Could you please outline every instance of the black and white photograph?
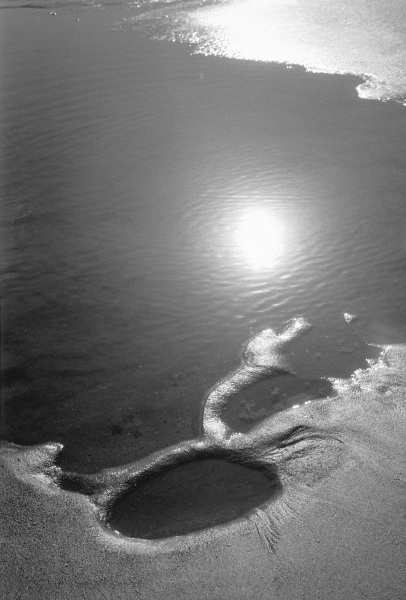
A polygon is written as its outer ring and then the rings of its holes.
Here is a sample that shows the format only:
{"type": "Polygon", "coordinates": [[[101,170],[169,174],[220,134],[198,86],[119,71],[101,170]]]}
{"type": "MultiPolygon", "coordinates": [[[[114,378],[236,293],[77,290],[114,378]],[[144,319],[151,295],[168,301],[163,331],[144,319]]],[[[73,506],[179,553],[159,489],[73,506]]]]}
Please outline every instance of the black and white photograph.
{"type": "Polygon", "coordinates": [[[0,237],[1,271],[0,540],[0,598],[11,600],[406,600],[406,0],[0,0],[0,237]]]}

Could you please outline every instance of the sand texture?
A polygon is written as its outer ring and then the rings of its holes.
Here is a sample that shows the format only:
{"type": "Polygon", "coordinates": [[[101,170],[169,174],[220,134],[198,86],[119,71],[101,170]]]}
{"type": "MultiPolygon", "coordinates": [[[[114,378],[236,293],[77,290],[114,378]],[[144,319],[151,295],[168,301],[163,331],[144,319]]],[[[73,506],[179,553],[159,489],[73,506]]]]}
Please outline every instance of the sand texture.
{"type": "MultiPolygon", "coordinates": [[[[405,345],[383,347],[381,358],[366,370],[356,372],[351,379],[333,381],[338,397],[316,401],[272,416],[243,435],[213,427],[213,394],[229,381],[235,381],[235,373],[215,386],[206,400],[206,411],[210,416],[200,438],[159,452],[142,461],[83,478],[72,473],[70,478],[89,495],[61,490],[58,484],[64,475],[53,463],[62,446],[56,443],[24,448],[6,443],[1,449],[2,559],[1,594],[3,598],[96,598],[242,598],[286,599],[299,598],[382,598],[404,599],[405,575],[406,476],[404,442],[406,431],[405,407],[406,351],[405,345]],[[136,486],[141,474],[146,478],[163,467],[169,469],[190,454],[193,459],[208,448],[228,460],[254,466],[260,463],[274,469],[282,491],[243,517],[225,525],[182,536],[153,540],[142,540],[116,535],[106,527],[114,503],[124,489],[136,486]]],[[[251,368],[289,368],[282,358],[284,343],[307,325],[298,320],[279,338],[268,331],[251,340],[243,353],[238,375],[251,368]],[[267,348],[274,353],[275,362],[264,360],[267,348]]]]}

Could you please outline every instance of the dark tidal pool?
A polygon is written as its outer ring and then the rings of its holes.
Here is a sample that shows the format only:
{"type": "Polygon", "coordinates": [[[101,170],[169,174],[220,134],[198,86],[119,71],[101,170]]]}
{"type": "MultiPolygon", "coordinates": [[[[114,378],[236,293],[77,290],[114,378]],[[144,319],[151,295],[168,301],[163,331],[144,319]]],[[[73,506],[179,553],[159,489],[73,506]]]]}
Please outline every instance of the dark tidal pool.
{"type": "Polygon", "coordinates": [[[127,493],[114,507],[109,523],[110,528],[126,536],[147,539],[160,539],[189,533],[224,524],[245,515],[262,504],[275,498],[280,493],[281,485],[274,475],[217,459],[208,459],[181,465],[142,484],[135,490],[127,493]]]}

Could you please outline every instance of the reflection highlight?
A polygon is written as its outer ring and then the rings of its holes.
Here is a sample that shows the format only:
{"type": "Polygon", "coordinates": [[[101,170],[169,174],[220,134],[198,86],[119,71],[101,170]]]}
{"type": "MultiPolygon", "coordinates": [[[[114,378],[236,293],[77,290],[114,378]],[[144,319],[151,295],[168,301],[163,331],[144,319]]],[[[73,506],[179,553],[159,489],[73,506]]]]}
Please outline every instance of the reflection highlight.
{"type": "Polygon", "coordinates": [[[252,267],[256,269],[267,268],[272,267],[282,254],[284,247],[284,230],[280,222],[271,214],[263,210],[252,210],[243,215],[235,232],[235,237],[236,243],[246,262],[252,267]]]}

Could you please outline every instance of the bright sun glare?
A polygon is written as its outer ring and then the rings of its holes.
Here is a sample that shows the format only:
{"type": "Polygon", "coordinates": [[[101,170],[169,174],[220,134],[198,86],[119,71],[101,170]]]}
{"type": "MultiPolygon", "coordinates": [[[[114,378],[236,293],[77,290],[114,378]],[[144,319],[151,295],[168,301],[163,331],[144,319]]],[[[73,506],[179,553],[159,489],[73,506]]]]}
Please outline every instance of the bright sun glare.
{"type": "Polygon", "coordinates": [[[236,241],[238,246],[244,257],[251,266],[255,268],[262,268],[271,267],[282,253],[283,249],[283,240],[284,234],[283,229],[279,221],[268,212],[263,210],[254,210],[244,214],[236,231],[236,241]]]}

